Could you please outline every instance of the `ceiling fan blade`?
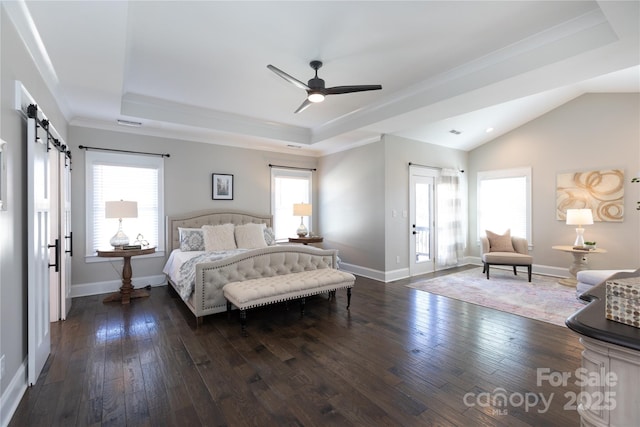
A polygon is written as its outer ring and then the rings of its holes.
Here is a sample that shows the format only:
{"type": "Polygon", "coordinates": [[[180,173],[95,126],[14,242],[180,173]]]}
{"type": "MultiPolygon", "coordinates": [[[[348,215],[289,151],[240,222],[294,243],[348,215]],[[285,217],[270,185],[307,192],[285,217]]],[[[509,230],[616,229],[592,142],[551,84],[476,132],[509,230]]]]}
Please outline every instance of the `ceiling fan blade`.
{"type": "Polygon", "coordinates": [[[307,99],[305,99],[303,103],[295,110],[294,114],[296,114],[304,110],[313,103],[307,99]]]}
{"type": "Polygon", "coordinates": [[[274,66],[270,64],[266,67],[278,75],[285,80],[300,88],[305,90],[309,90],[310,89],[307,85],[274,66]]]}
{"type": "Polygon", "coordinates": [[[357,85],[353,86],[338,86],[325,89],[325,95],[342,94],[366,91],[377,90],[382,89],[382,85],[357,85]]]}

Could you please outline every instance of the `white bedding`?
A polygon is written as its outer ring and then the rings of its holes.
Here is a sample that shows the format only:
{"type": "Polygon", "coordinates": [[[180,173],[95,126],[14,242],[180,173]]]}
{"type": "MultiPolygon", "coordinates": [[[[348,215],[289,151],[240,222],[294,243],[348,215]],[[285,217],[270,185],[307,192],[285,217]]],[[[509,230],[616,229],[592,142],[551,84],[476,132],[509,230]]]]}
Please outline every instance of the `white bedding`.
{"type": "Polygon", "coordinates": [[[195,265],[199,263],[213,261],[232,256],[247,251],[247,249],[239,249],[215,252],[195,251],[182,251],[179,249],[174,249],[171,253],[163,269],[163,273],[167,275],[175,286],[176,290],[184,301],[188,300],[193,292],[195,285],[195,274],[196,272],[195,265]]]}

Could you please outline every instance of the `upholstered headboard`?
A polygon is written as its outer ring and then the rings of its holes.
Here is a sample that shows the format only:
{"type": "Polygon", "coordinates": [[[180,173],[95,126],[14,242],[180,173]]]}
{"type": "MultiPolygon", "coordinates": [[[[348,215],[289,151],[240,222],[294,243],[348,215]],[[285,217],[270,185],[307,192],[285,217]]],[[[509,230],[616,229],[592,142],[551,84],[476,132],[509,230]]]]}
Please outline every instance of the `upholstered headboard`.
{"type": "Polygon", "coordinates": [[[205,225],[215,225],[231,223],[235,225],[240,225],[248,223],[265,223],[268,228],[272,226],[272,215],[260,215],[238,211],[206,210],[166,217],[166,224],[167,240],[169,247],[169,252],[180,247],[178,227],[189,228],[199,228],[205,225]]]}

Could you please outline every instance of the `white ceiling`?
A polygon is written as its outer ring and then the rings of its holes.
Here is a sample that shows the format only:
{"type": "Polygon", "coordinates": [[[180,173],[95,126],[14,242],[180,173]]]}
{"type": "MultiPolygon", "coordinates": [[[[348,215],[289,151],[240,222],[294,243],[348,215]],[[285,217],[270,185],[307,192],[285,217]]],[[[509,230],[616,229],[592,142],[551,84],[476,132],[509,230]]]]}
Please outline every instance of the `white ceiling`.
{"type": "Polygon", "coordinates": [[[640,92],[640,1],[493,1],[319,1],[248,1],[17,1],[4,3],[70,124],[311,155],[333,152],[379,139],[381,134],[391,134],[468,151],[582,94],[590,92],[640,92]],[[319,73],[328,86],[382,84],[383,90],[331,96],[298,114],[292,114],[305,98],[305,93],[267,69],[269,63],[304,82],[314,76],[308,62],[315,59],[325,62],[319,73]],[[142,123],[142,128],[124,128],[115,124],[118,118],[142,123]]]}

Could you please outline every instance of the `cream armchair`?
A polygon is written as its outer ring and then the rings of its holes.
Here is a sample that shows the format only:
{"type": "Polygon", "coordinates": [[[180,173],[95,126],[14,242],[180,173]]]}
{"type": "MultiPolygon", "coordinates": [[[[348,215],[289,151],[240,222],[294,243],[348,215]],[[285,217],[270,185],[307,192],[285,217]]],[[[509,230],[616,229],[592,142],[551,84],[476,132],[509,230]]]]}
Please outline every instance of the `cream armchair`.
{"type": "Polygon", "coordinates": [[[528,254],[528,241],[524,238],[512,236],[511,241],[514,252],[504,251],[491,251],[489,239],[482,235],[480,239],[481,245],[481,257],[483,264],[483,273],[486,273],[487,279],[489,279],[489,271],[491,265],[505,265],[512,266],[515,275],[517,275],[517,271],[516,267],[527,267],[528,277],[528,281],[531,282],[532,272],[532,265],[533,257],[528,254]]]}

